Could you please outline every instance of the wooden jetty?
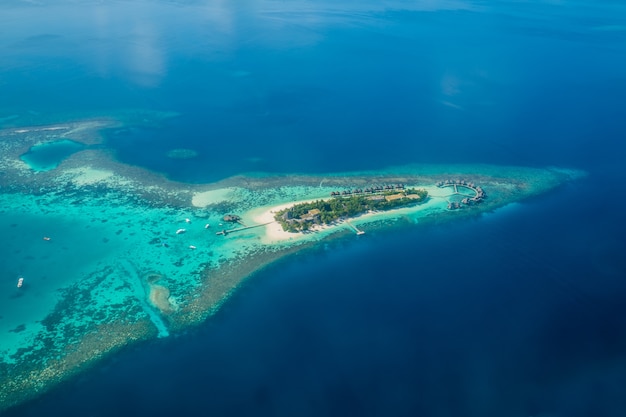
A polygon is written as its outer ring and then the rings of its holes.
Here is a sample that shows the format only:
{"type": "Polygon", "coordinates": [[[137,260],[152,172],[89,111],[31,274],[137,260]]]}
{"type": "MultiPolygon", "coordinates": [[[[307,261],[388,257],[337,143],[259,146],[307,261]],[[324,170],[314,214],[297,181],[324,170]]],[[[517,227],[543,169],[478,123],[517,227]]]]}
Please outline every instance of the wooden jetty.
{"type": "Polygon", "coordinates": [[[351,223],[346,218],[345,222],[355,231],[357,235],[361,235],[365,234],[365,232],[359,229],[351,223]]]}
{"type": "Polygon", "coordinates": [[[241,231],[258,227],[265,226],[269,224],[274,223],[274,221],[264,223],[250,226],[243,226],[238,228],[232,229],[224,229],[216,233],[216,235],[223,235],[225,236],[232,233],[241,231]]]}
{"type": "Polygon", "coordinates": [[[246,226],[243,222],[240,216],[232,214],[228,214],[223,217],[223,221],[233,223],[239,223],[241,226],[246,227],[246,226]]]}

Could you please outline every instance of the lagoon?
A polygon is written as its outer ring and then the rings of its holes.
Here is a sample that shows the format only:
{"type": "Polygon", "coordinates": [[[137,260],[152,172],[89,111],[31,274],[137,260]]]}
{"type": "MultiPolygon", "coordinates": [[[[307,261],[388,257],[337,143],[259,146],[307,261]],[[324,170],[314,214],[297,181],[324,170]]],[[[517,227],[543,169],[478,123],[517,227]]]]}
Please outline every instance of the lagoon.
{"type": "Polygon", "coordinates": [[[30,168],[36,171],[47,171],[55,168],[67,157],[83,149],[85,145],[69,140],[60,140],[52,142],[39,144],[33,146],[25,153],[21,155],[21,159],[28,164],[30,168]]]}

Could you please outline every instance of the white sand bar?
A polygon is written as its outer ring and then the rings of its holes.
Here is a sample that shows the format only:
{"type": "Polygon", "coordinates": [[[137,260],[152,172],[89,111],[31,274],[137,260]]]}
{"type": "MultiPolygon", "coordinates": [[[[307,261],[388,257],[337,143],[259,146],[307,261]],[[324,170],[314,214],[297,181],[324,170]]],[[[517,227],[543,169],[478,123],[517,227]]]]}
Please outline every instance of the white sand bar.
{"type": "Polygon", "coordinates": [[[198,207],[202,208],[212,204],[217,204],[223,202],[232,202],[238,200],[238,194],[243,190],[238,187],[227,187],[229,188],[224,188],[194,193],[192,200],[192,204],[194,207],[198,207]]]}

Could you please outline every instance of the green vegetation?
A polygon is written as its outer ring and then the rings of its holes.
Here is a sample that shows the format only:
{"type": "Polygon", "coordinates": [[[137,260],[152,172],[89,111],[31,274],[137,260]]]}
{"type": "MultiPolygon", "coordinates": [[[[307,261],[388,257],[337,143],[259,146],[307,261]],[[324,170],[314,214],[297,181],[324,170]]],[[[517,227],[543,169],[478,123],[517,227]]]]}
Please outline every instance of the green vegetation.
{"type": "Polygon", "coordinates": [[[384,193],[360,194],[345,196],[337,196],[327,200],[318,200],[308,203],[301,203],[277,212],[274,217],[281,225],[285,231],[298,232],[309,230],[312,225],[319,224],[329,224],[342,218],[355,217],[369,211],[383,211],[408,206],[425,202],[428,196],[428,191],[421,189],[409,189],[405,190],[385,191],[384,193]]]}

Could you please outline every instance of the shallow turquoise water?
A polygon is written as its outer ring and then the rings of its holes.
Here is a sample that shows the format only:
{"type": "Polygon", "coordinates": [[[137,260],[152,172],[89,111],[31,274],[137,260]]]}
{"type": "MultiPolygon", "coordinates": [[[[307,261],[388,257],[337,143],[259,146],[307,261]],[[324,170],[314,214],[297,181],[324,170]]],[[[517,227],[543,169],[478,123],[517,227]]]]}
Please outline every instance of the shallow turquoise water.
{"type": "Polygon", "coordinates": [[[55,307],[60,298],[60,290],[93,277],[103,277],[114,288],[128,281],[134,284],[124,291],[112,291],[93,294],[93,301],[102,305],[102,310],[106,311],[106,305],[135,303],[147,297],[138,277],[150,271],[157,271],[172,280],[185,281],[185,285],[192,285],[201,263],[212,261],[208,254],[214,250],[215,242],[221,243],[213,233],[204,229],[205,221],[217,221],[218,217],[196,218],[193,213],[168,209],[152,209],[131,205],[113,197],[68,199],[61,196],[34,197],[19,195],[2,195],[0,202],[3,214],[0,221],[3,238],[3,250],[12,261],[0,264],[1,285],[4,289],[0,305],[1,327],[3,334],[2,352],[14,352],[17,347],[28,346],[27,332],[40,330],[38,323],[55,307]],[[188,232],[183,235],[176,235],[175,230],[187,226],[188,232]],[[16,283],[19,277],[24,277],[24,286],[18,289],[16,283]],[[25,331],[10,333],[21,325],[26,325],[25,331]],[[190,217],[195,223],[188,226],[184,219],[190,217]],[[193,244],[199,249],[192,251],[188,247],[193,244]]]}
{"type": "Polygon", "coordinates": [[[65,159],[71,155],[85,148],[85,145],[71,140],[61,140],[53,142],[38,144],[32,147],[25,153],[20,158],[27,163],[29,167],[35,171],[48,171],[55,168],[65,159]]]}

